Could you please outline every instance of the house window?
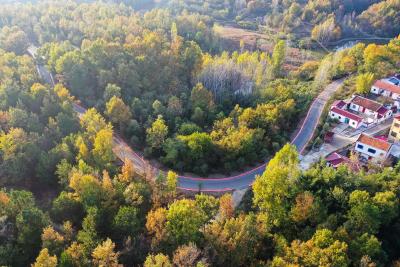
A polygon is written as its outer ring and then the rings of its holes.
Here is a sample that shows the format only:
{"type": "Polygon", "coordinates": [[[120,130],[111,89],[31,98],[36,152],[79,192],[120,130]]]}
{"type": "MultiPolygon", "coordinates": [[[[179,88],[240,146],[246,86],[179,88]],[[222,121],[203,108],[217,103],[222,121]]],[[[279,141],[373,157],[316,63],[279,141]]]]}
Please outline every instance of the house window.
{"type": "Polygon", "coordinates": [[[371,148],[368,148],[368,152],[372,154],[375,154],[376,152],[376,150],[371,148]]]}
{"type": "Polygon", "coordinates": [[[340,119],[341,119],[341,116],[337,117],[340,119]]]}
{"type": "Polygon", "coordinates": [[[397,133],[396,132],[392,132],[389,134],[393,137],[397,137],[397,133]]]}
{"type": "Polygon", "coordinates": [[[357,146],[358,149],[363,149],[365,147],[363,145],[359,144],[357,146]]]}
{"type": "Polygon", "coordinates": [[[354,108],[358,107],[357,106],[353,104],[352,107],[354,108]]]}
{"type": "Polygon", "coordinates": [[[396,128],[400,127],[400,124],[396,123],[394,123],[394,127],[398,127],[396,128]]]}

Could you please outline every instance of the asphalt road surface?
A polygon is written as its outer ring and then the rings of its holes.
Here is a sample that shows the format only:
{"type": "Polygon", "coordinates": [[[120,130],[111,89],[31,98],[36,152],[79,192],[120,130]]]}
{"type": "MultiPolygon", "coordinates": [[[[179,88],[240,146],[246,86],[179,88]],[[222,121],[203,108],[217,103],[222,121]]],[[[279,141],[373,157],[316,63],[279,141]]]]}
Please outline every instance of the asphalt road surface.
{"type": "Polygon", "coordinates": [[[340,79],[333,82],[328,85],[324,89],[313,102],[310,107],[306,117],[299,131],[295,137],[292,141],[292,144],[296,146],[297,150],[301,153],[303,152],[311,138],[313,137],[314,133],[319,121],[324,108],[327,102],[331,97],[340,87],[343,83],[344,79],[340,79]]]}
{"type": "MultiPolygon", "coordinates": [[[[198,178],[182,176],[178,176],[178,188],[188,191],[199,192],[228,192],[243,189],[252,185],[256,177],[264,172],[266,164],[263,165],[238,175],[224,178],[198,178]]],[[[299,152],[302,152],[313,135],[325,105],[334,92],[338,89],[344,80],[337,80],[328,85],[313,102],[303,123],[302,126],[292,142],[297,148],[299,152]]],[[[155,173],[160,171],[152,166],[144,159],[139,155],[133,151],[131,147],[123,141],[123,139],[114,133],[113,142],[113,150],[117,157],[122,161],[131,160],[136,170],[143,173],[150,172],[155,173]]],[[[37,65],[37,69],[40,76],[44,81],[54,87],[54,81],[50,72],[42,65],[37,65]]],[[[81,116],[86,112],[85,108],[75,103],[73,109],[81,116]]],[[[34,58],[36,53],[36,48],[32,46],[28,49],[28,53],[34,58]]]]}

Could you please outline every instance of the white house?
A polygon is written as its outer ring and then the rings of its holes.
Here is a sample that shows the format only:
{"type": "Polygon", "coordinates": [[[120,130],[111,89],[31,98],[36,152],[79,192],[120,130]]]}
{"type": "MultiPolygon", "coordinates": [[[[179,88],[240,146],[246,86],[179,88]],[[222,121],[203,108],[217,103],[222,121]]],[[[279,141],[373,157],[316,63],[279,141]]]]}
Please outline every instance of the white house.
{"type": "Polygon", "coordinates": [[[371,92],[375,94],[384,96],[389,97],[396,101],[395,103],[398,107],[399,103],[397,102],[400,101],[400,78],[396,76],[395,76],[388,78],[375,81],[371,88],[371,92]]]}
{"type": "Polygon", "coordinates": [[[381,104],[377,102],[364,97],[358,95],[354,95],[349,104],[349,109],[358,112],[362,113],[366,115],[365,117],[366,123],[379,123],[393,116],[393,111],[385,107],[381,104]]]}
{"type": "Polygon", "coordinates": [[[329,115],[332,119],[336,119],[343,123],[345,123],[352,127],[356,129],[364,125],[363,122],[363,118],[355,114],[343,109],[341,109],[336,106],[332,106],[329,115]]]}
{"type": "Polygon", "coordinates": [[[388,156],[392,145],[389,143],[383,140],[363,134],[361,134],[356,142],[354,150],[360,154],[363,157],[369,160],[384,161],[388,156]]]}

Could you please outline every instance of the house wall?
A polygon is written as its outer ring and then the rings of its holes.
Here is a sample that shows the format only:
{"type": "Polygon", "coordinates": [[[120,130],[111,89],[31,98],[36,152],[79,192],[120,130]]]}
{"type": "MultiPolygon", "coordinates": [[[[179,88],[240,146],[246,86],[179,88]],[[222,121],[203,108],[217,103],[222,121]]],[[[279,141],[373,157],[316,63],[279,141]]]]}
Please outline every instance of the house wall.
{"type": "Polygon", "coordinates": [[[368,109],[363,110],[365,109],[364,108],[356,104],[352,103],[350,103],[350,107],[349,108],[354,111],[359,112],[361,112],[368,115],[375,116],[376,116],[377,113],[368,109]]]}
{"type": "Polygon", "coordinates": [[[355,147],[355,151],[358,152],[367,157],[371,157],[375,159],[378,159],[383,160],[386,158],[387,154],[387,152],[365,144],[360,142],[356,142],[355,147]]]}
{"type": "Polygon", "coordinates": [[[386,96],[386,97],[390,97],[395,100],[399,100],[400,98],[400,94],[394,93],[391,92],[383,89],[381,89],[375,86],[372,86],[371,88],[371,92],[375,94],[386,96]]]}
{"type": "Polygon", "coordinates": [[[400,140],[400,121],[398,120],[394,120],[389,133],[388,138],[391,142],[392,141],[396,142],[400,140]]]}
{"type": "Polygon", "coordinates": [[[377,95],[381,94],[381,90],[377,87],[376,86],[372,86],[371,88],[371,92],[375,94],[379,94],[377,95]]]}
{"type": "Polygon", "coordinates": [[[388,97],[390,97],[395,100],[398,100],[399,98],[399,94],[390,92],[390,91],[385,90],[381,90],[381,95],[388,97]]]}
{"type": "MultiPolygon", "coordinates": [[[[338,119],[341,123],[345,123],[347,117],[345,117],[341,115],[331,111],[330,112],[329,114],[332,119],[338,119]]],[[[362,124],[363,123],[358,123],[357,121],[350,119],[349,118],[349,122],[347,124],[352,127],[356,129],[360,127],[362,124]]]]}
{"type": "Polygon", "coordinates": [[[360,107],[357,105],[353,103],[350,103],[349,108],[350,109],[354,111],[357,111],[358,112],[360,107]]]}
{"type": "Polygon", "coordinates": [[[393,112],[394,111],[390,110],[385,114],[384,118],[387,119],[392,117],[393,116],[393,112]]]}

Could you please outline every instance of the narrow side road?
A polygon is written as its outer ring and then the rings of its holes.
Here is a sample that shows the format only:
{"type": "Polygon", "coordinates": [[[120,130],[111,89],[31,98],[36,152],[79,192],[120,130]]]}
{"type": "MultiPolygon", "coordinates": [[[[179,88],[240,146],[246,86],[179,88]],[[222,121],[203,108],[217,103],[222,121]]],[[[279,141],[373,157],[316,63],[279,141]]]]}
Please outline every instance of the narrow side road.
{"type": "MultiPolygon", "coordinates": [[[[265,170],[267,162],[260,166],[248,171],[235,176],[214,179],[212,178],[199,178],[183,176],[178,176],[178,188],[185,191],[202,192],[229,192],[247,188],[252,185],[257,175],[261,175],[265,170]]],[[[297,148],[299,152],[302,152],[313,135],[324,107],[331,96],[340,86],[344,79],[333,82],[326,87],[314,101],[311,106],[301,128],[292,142],[297,148]]],[[[114,133],[113,142],[113,151],[118,158],[123,161],[130,160],[134,165],[137,171],[143,173],[151,172],[156,173],[160,171],[149,164],[150,163],[133,151],[131,147],[120,137],[114,133]]],[[[54,87],[54,81],[50,71],[43,65],[37,65],[37,69],[40,76],[44,81],[54,87]]],[[[85,108],[74,102],[74,109],[80,117],[86,112],[85,108]]],[[[36,48],[32,46],[28,50],[28,52],[34,59],[36,54],[36,48]]]]}
{"type": "Polygon", "coordinates": [[[326,86],[326,87],[317,97],[313,102],[310,107],[308,111],[307,115],[299,131],[296,135],[292,141],[292,144],[295,145],[299,153],[302,153],[313,136],[325,106],[328,101],[336,91],[340,88],[344,81],[344,78],[333,82],[326,86]]]}

